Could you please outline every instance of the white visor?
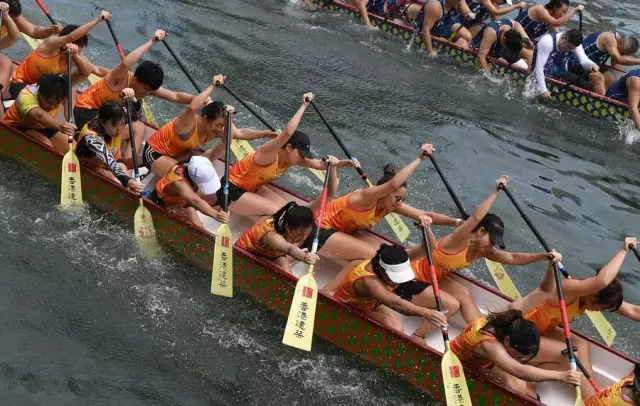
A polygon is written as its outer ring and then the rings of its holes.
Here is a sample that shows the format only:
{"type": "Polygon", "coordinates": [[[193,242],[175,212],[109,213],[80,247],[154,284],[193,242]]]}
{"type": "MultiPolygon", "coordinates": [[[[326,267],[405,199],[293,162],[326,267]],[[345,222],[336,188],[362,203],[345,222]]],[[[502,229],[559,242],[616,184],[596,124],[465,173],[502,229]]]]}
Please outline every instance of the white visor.
{"type": "Polygon", "coordinates": [[[380,259],[380,265],[385,271],[390,280],[395,283],[404,283],[415,279],[415,275],[413,270],[411,267],[409,259],[405,262],[400,264],[386,264],[380,259]]]}
{"type": "Polygon", "coordinates": [[[197,186],[202,195],[210,195],[215,193],[221,188],[221,182],[213,165],[208,158],[201,156],[194,156],[189,160],[188,169],[189,177],[197,186]]]}
{"type": "Polygon", "coordinates": [[[513,4],[513,1],[511,0],[505,0],[506,4],[511,5],[513,4]]]}

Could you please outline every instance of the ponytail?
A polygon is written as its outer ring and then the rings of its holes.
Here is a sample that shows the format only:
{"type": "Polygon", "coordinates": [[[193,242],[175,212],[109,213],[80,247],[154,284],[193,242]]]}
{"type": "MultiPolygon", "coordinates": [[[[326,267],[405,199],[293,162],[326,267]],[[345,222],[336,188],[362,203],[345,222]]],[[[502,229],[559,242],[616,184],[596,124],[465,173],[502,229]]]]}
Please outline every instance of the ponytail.
{"type": "MultiPolygon", "coordinates": [[[[379,186],[384,184],[388,182],[395,176],[397,172],[395,167],[391,164],[386,164],[383,168],[383,176],[377,181],[376,185],[379,186]]],[[[401,186],[406,188],[408,183],[404,182],[401,186]]]]}
{"type": "Polygon", "coordinates": [[[278,210],[272,217],[275,231],[279,234],[286,237],[286,230],[287,226],[290,228],[300,228],[313,226],[314,220],[313,212],[309,207],[303,206],[299,206],[296,201],[291,201],[278,210]]]}
{"type": "Polygon", "coordinates": [[[523,363],[528,361],[535,357],[539,351],[540,337],[540,333],[535,323],[529,320],[524,319],[521,310],[512,309],[499,313],[490,313],[487,317],[487,323],[482,327],[481,331],[493,335],[499,342],[504,343],[505,338],[509,338],[509,345],[527,358],[523,363]]]}
{"type": "Polygon", "coordinates": [[[374,272],[378,277],[382,278],[386,274],[385,271],[380,264],[381,261],[387,264],[392,265],[401,264],[409,260],[408,252],[402,247],[398,245],[391,245],[382,243],[380,246],[375,255],[371,260],[371,265],[374,272]]]}

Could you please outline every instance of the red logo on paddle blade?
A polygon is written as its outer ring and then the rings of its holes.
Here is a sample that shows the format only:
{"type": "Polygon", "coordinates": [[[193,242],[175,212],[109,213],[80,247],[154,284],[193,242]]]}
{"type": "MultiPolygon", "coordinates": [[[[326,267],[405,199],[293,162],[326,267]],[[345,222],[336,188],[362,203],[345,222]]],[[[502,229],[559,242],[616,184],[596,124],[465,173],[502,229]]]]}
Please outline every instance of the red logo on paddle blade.
{"type": "Polygon", "coordinates": [[[68,166],[68,172],[73,173],[75,173],[77,170],[77,165],[74,163],[69,163],[68,166]]]}
{"type": "Polygon", "coordinates": [[[303,297],[310,298],[312,298],[313,297],[314,289],[313,289],[309,287],[304,287],[302,293],[303,297]]]}
{"type": "Polygon", "coordinates": [[[225,248],[228,248],[230,245],[230,239],[227,237],[220,237],[221,239],[221,246],[225,248]]]}
{"type": "Polygon", "coordinates": [[[460,373],[460,368],[457,366],[450,366],[449,369],[450,376],[453,378],[458,378],[461,376],[460,373]]]}

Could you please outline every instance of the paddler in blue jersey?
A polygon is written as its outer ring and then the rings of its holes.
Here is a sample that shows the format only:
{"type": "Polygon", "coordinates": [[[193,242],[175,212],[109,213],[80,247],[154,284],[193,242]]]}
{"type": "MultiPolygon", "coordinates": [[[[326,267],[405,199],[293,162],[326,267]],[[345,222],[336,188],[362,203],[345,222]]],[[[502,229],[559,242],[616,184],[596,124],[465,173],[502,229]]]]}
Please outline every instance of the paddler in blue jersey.
{"type": "Polygon", "coordinates": [[[526,48],[533,48],[533,45],[527,36],[520,24],[512,20],[506,19],[502,19],[487,24],[474,38],[470,48],[478,50],[478,59],[481,70],[490,70],[490,65],[488,64],[487,57],[502,58],[510,64],[514,64],[524,58],[529,66],[530,65],[531,51],[526,48]]]}
{"type": "Polygon", "coordinates": [[[533,62],[535,78],[539,92],[545,99],[549,99],[553,96],[546,86],[546,76],[561,79],[565,78],[567,71],[567,65],[569,57],[573,55],[577,58],[584,69],[590,72],[588,83],[580,84],[584,87],[592,87],[594,91],[604,93],[604,77],[599,71],[599,66],[591,60],[585,55],[584,50],[580,47],[583,37],[580,31],[576,29],[572,29],[565,33],[553,33],[543,36],[539,42],[534,52],[533,62]]]}
{"type": "Polygon", "coordinates": [[[554,32],[558,32],[560,27],[569,21],[576,13],[584,10],[584,6],[580,5],[569,11],[569,0],[550,0],[546,5],[538,4],[526,9],[522,10],[515,20],[521,24],[531,40],[536,41],[549,31],[554,32]]]}
{"type": "MultiPolygon", "coordinates": [[[[596,32],[583,39],[582,46],[587,57],[600,66],[600,70],[603,74],[605,79],[605,88],[609,88],[617,78],[610,69],[604,65],[611,59],[611,64],[615,67],[622,65],[631,66],[640,65],[640,58],[632,56],[638,51],[639,43],[637,38],[629,36],[624,36],[616,32],[596,32]]],[[[588,75],[590,73],[584,70],[577,59],[572,56],[569,60],[568,68],[570,73],[581,76],[588,75]]]]}
{"type": "Polygon", "coordinates": [[[640,69],[634,69],[618,79],[615,82],[606,92],[606,96],[622,102],[627,102],[631,118],[639,130],[640,128],[640,113],[638,109],[640,104],[640,69]]]}
{"type": "Polygon", "coordinates": [[[471,12],[475,14],[475,19],[463,22],[463,26],[466,27],[474,38],[481,31],[483,27],[500,17],[518,9],[522,9],[526,8],[526,3],[523,1],[513,5],[513,0],[466,0],[466,3],[471,12]],[[506,4],[506,7],[499,7],[506,4]]]}

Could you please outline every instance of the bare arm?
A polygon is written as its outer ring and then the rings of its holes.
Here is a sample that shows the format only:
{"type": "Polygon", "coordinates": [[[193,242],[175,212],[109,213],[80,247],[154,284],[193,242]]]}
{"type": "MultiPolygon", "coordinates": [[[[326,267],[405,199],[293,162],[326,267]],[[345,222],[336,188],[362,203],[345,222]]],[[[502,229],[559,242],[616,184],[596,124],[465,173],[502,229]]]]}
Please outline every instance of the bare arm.
{"type": "Polygon", "coordinates": [[[274,231],[270,231],[262,238],[265,245],[271,249],[276,250],[292,257],[300,261],[305,261],[306,252],[297,246],[287,241],[283,236],[278,233],[274,231]]]}
{"type": "Polygon", "coordinates": [[[365,278],[361,278],[356,284],[356,290],[366,293],[388,307],[399,312],[400,313],[409,316],[428,317],[428,315],[436,311],[418,306],[417,306],[408,301],[401,298],[394,293],[389,291],[383,283],[376,277],[369,277],[365,278]]]}
{"type": "MultiPolygon", "coordinates": [[[[425,245],[422,244],[406,249],[410,259],[412,262],[422,258],[426,256],[426,251],[424,246],[425,245]]],[[[431,228],[427,228],[427,237],[429,241],[429,247],[433,250],[436,245],[437,241],[435,236],[432,231],[431,228]]]]}
{"type": "Polygon", "coordinates": [[[503,344],[495,341],[483,341],[480,345],[486,354],[488,359],[494,364],[506,372],[520,379],[530,382],[562,381],[562,372],[558,371],[551,371],[542,369],[527,365],[523,365],[508,354],[503,344]]]}
{"type": "Polygon", "coordinates": [[[482,4],[484,5],[487,10],[488,10],[492,17],[501,16],[509,13],[513,11],[521,8],[520,4],[508,5],[504,7],[496,7],[491,0],[483,0],[482,4]]]}
{"type": "Polygon", "coordinates": [[[421,216],[429,216],[432,220],[432,224],[436,225],[445,226],[449,226],[453,227],[457,226],[458,219],[450,217],[449,216],[430,211],[424,211],[416,208],[403,202],[395,211],[395,213],[408,217],[415,220],[419,220],[421,216]]]}
{"type": "Polygon", "coordinates": [[[493,248],[486,256],[487,259],[503,264],[514,265],[526,265],[537,262],[540,262],[548,259],[549,253],[545,252],[539,253],[517,253],[499,250],[500,249],[493,248]]]}
{"type": "Polygon", "coordinates": [[[154,91],[150,92],[150,94],[156,97],[166,101],[178,104],[183,104],[187,105],[191,103],[195,97],[194,95],[186,92],[178,92],[161,87],[154,91]]]}
{"type": "Polygon", "coordinates": [[[618,308],[617,314],[618,314],[636,322],[640,322],[640,306],[635,305],[625,302],[624,301],[619,309],[618,308]]]}
{"type": "Polygon", "coordinates": [[[482,41],[478,53],[478,59],[481,69],[486,71],[491,70],[487,61],[487,57],[497,39],[497,33],[492,29],[485,29],[484,32],[482,41]]]}
{"type": "Polygon", "coordinates": [[[195,126],[196,114],[209,98],[212,93],[214,92],[216,84],[220,83],[220,84],[224,83],[224,75],[215,75],[212,80],[211,84],[201,92],[201,93],[194,97],[185,110],[178,115],[174,121],[178,134],[190,134],[195,126]]]}
{"type": "Polygon", "coordinates": [[[237,128],[233,127],[233,138],[240,140],[253,140],[265,138],[273,138],[277,137],[278,133],[268,130],[258,130],[246,128],[237,128]]]}
{"type": "MultiPolygon", "coordinates": [[[[328,159],[331,163],[333,165],[327,187],[327,201],[331,201],[335,199],[339,183],[339,179],[337,173],[338,172],[335,163],[339,161],[334,156],[328,156],[328,159]]],[[[308,204],[308,207],[314,212],[319,209],[321,195],[308,204]]],[[[326,166],[322,169],[326,170],[326,166]]]]}
{"type": "Polygon", "coordinates": [[[179,194],[187,203],[188,205],[192,206],[202,213],[219,221],[220,214],[217,210],[213,209],[209,204],[198,195],[186,181],[178,181],[171,183],[168,187],[173,189],[175,193],[179,194]]]}
{"type": "Polygon", "coordinates": [[[629,111],[632,119],[636,126],[636,127],[640,129],[640,112],[638,108],[640,104],[640,78],[632,77],[627,79],[628,97],[628,101],[629,111]]]}
{"type": "Polygon", "coordinates": [[[65,123],[64,121],[60,121],[48,114],[45,110],[40,107],[37,107],[32,109],[27,113],[27,117],[31,118],[35,120],[46,127],[46,128],[61,129],[65,123]]]}
{"type": "Polygon", "coordinates": [[[72,84],[76,85],[88,78],[92,71],[92,64],[80,53],[72,54],[72,58],[76,68],[72,73],[72,84]]]}
{"type": "Polygon", "coordinates": [[[574,8],[567,12],[564,16],[560,18],[556,18],[552,16],[547,9],[542,6],[538,6],[533,8],[530,10],[531,16],[535,18],[537,21],[541,21],[553,27],[559,27],[567,23],[576,13],[580,7],[574,8]]]}
{"type": "Polygon", "coordinates": [[[102,21],[108,18],[110,18],[111,14],[103,10],[100,15],[79,27],[67,35],[59,36],[52,36],[48,38],[39,46],[47,55],[56,54],[58,50],[67,44],[72,43],[87,35],[89,31],[102,21]]]}
{"type": "Polygon", "coordinates": [[[268,165],[275,161],[279,149],[285,146],[289,140],[289,139],[297,129],[307,107],[313,99],[313,93],[308,93],[303,96],[303,103],[288,123],[284,130],[278,136],[264,144],[259,148],[254,156],[254,162],[259,165],[268,165]]]}
{"type": "Polygon", "coordinates": [[[138,63],[142,56],[158,42],[162,40],[166,37],[166,33],[162,30],[156,30],[152,39],[144,43],[125,56],[122,60],[110,73],[107,77],[107,83],[113,88],[120,88],[127,85],[129,73],[134,65],[138,63]]]}
{"type": "Polygon", "coordinates": [[[428,54],[434,56],[436,53],[433,48],[430,31],[439,19],[444,11],[439,9],[441,8],[437,2],[429,2],[426,7],[425,14],[426,12],[425,20],[423,24],[423,36],[424,40],[425,48],[428,54]]]}
{"type": "MultiPolygon", "coordinates": [[[[9,16],[8,11],[2,11],[2,22],[7,28],[7,36],[6,36],[0,40],[0,49],[5,49],[10,47],[16,42],[20,35],[19,30],[14,20],[9,16]]],[[[6,3],[2,3],[5,4],[8,10],[8,6],[6,3]]]]}
{"type": "Polygon", "coordinates": [[[31,37],[35,39],[44,39],[60,31],[63,28],[59,25],[53,25],[49,27],[36,26],[26,19],[24,16],[21,15],[14,18],[14,20],[20,32],[24,33],[31,37]]]}

